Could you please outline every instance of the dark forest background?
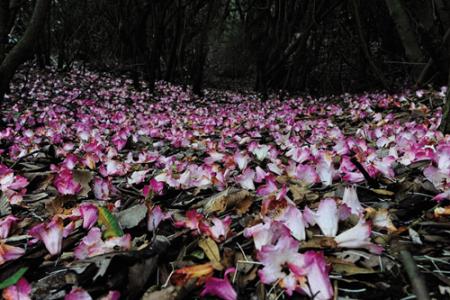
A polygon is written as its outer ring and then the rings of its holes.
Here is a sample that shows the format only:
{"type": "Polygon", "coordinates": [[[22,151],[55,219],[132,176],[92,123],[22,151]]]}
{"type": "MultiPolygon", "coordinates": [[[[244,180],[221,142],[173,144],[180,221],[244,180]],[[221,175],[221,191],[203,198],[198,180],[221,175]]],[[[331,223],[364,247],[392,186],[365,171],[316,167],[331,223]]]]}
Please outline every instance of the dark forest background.
{"type": "Polygon", "coordinates": [[[163,80],[191,86],[198,95],[205,86],[210,87],[242,90],[252,89],[264,95],[272,91],[306,92],[314,94],[336,93],[380,89],[390,90],[406,86],[446,85],[449,77],[450,45],[450,1],[446,0],[244,0],[75,0],[0,0],[0,95],[7,91],[8,85],[17,68],[27,60],[34,59],[41,68],[53,66],[63,73],[75,66],[128,75],[134,80],[136,88],[142,88],[141,81],[147,82],[145,88],[152,89],[156,81],[163,80]]]}

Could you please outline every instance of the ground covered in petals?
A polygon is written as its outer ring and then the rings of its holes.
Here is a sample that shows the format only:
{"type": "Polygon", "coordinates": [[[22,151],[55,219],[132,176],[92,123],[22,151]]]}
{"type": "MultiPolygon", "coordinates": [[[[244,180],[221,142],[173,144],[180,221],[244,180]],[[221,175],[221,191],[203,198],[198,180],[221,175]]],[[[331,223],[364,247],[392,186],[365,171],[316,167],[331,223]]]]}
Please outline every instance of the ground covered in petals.
{"type": "Polygon", "coordinates": [[[61,74],[31,70],[20,73],[13,86],[11,96],[1,105],[0,140],[0,285],[4,299],[226,299],[338,299],[412,299],[424,285],[435,298],[450,298],[450,253],[447,249],[450,225],[450,138],[438,131],[445,90],[408,90],[397,94],[373,93],[324,97],[272,97],[263,101],[257,95],[208,90],[202,98],[179,86],[159,82],[154,94],[135,90],[129,80],[81,70],[61,74]]]}

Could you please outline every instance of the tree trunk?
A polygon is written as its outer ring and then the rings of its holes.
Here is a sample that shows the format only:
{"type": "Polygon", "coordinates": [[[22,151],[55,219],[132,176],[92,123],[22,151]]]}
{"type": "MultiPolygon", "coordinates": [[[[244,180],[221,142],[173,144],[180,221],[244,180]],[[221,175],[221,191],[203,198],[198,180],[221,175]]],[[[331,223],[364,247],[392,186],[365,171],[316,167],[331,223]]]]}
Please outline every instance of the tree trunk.
{"type": "MultiPolygon", "coordinates": [[[[440,126],[440,130],[445,134],[450,134],[450,67],[449,65],[449,70],[448,81],[446,99],[443,109],[443,112],[440,126]]],[[[447,48],[450,54],[450,46],[447,47],[447,48]]]]}
{"type": "Polygon", "coordinates": [[[34,9],[31,19],[22,37],[19,41],[4,58],[0,66],[0,101],[4,99],[4,94],[8,91],[10,82],[16,70],[32,53],[36,42],[45,24],[47,13],[49,11],[51,0],[37,0],[34,9]]]}
{"type": "MultiPolygon", "coordinates": [[[[402,0],[384,0],[387,6],[390,14],[394,22],[405,52],[405,54],[408,60],[413,63],[419,63],[424,61],[424,56],[420,47],[416,36],[410,22],[408,15],[406,11],[402,0]]],[[[412,72],[415,80],[420,73],[420,67],[415,67],[412,72]]]]}

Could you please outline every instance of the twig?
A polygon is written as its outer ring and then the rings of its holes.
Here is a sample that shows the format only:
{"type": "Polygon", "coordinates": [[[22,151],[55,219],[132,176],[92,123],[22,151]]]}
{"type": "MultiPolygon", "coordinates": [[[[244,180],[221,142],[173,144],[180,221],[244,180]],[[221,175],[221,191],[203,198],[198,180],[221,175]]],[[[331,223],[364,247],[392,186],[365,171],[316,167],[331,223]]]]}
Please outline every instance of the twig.
{"type": "Polygon", "coordinates": [[[418,269],[416,264],[410,252],[403,248],[400,252],[400,259],[404,267],[409,279],[414,292],[418,300],[429,300],[429,294],[424,280],[421,274],[418,269]]]}

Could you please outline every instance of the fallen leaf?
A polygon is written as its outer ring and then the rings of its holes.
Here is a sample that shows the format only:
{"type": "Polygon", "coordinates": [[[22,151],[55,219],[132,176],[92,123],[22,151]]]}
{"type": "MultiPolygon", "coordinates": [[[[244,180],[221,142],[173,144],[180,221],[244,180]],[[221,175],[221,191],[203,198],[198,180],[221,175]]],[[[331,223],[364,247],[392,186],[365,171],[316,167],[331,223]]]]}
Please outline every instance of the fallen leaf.
{"type": "Polygon", "coordinates": [[[89,193],[91,190],[90,183],[93,178],[93,173],[89,171],[85,170],[74,170],[73,173],[73,177],[76,182],[80,184],[81,188],[81,191],[77,194],[82,197],[87,197],[89,193]]]}
{"type": "Polygon", "coordinates": [[[369,274],[376,273],[376,271],[370,268],[365,268],[359,267],[352,263],[341,260],[336,258],[330,257],[331,258],[327,258],[327,261],[332,264],[332,268],[334,272],[345,275],[349,276],[359,274],[369,274]]]}
{"type": "Polygon", "coordinates": [[[99,212],[98,223],[102,226],[104,226],[104,230],[103,232],[104,238],[117,237],[123,236],[125,234],[124,233],[116,219],[106,207],[98,207],[99,212]]]}
{"type": "Polygon", "coordinates": [[[232,188],[229,188],[205,200],[204,208],[206,213],[218,213],[223,212],[227,209],[234,207],[237,207],[238,210],[245,211],[250,206],[253,201],[254,197],[251,193],[245,190],[241,190],[232,188]],[[248,203],[242,203],[246,201],[248,203]]]}
{"type": "Polygon", "coordinates": [[[172,275],[170,280],[174,285],[181,286],[185,285],[190,279],[195,278],[197,279],[197,285],[203,284],[205,280],[213,275],[214,269],[211,263],[203,264],[185,267],[177,270],[172,275]]]}
{"type": "Polygon", "coordinates": [[[209,237],[206,238],[202,239],[201,239],[198,244],[200,248],[204,251],[206,255],[209,259],[216,270],[223,270],[223,267],[221,263],[221,259],[219,249],[215,241],[209,237]]]}
{"type": "Polygon", "coordinates": [[[146,205],[144,204],[139,204],[126,209],[116,214],[119,223],[123,229],[133,228],[135,227],[146,217],[148,209],[146,205]]]}

